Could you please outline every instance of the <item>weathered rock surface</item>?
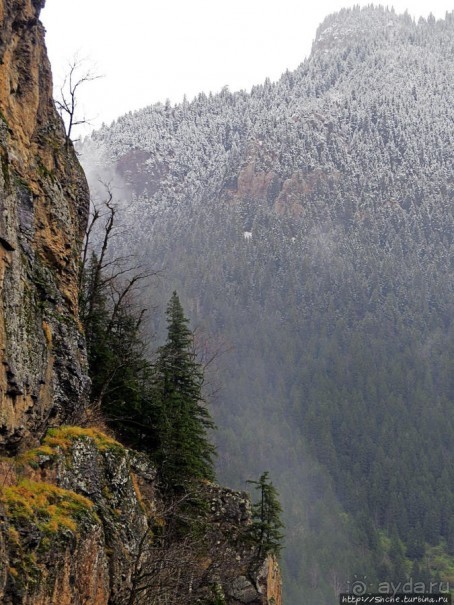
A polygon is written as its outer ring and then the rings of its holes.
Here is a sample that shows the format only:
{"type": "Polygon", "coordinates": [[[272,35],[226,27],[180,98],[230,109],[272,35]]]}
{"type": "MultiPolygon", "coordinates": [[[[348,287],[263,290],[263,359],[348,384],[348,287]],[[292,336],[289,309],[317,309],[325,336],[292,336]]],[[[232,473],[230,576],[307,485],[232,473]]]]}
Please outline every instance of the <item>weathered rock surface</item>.
{"type": "Polygon", "coordinates": [[[43,0],[0,0],[0,329],[0,449],[13,450],[43,435],[49,424],[56,425],[77,415],[86,385],[84,346],[78,323],[78,258],[88,207],[88,191],[85,178],[70,144],[66,143],[65,133],[52,99],[52,79],[44,42],[44,30],[38,19],[43,0]]]}
{"type": "Polygon", "coordinates": [[[244,539],[251,517],[247,495],[214,485],[206,485],[201,496],[209,504],[203,537],[190,543],[182,536],[161,548],[158,534],[168,522],[163,514],[165,507],[156,488],[156,472],[145,456],[125,449],[114,440],[93,429],[64,427],[51,431],[40,448],[28,451],[15,459],[3,460],[1,470],[7,484],[0,498],[1,521],[0,546],[0,601],[6,605],[133,605],[154,602],[160,590],[169,591],[166,603],[280,605],[280,572],[273,557],[259,557],[255,548],[244,539]],[[149,585],[148,589],[134,593],[135,588],[149,585]]]}
{"type": "Polygon", "coordinates": [[[3,490],[1,501],[4,511],[1,528],[5,552],[2,560],[7,570],[6,575],[1,575],[0,596],[2,603],[40,605],[126,603],[132,567],[132,560],[147,526],[147,518],[134,487],[132,475],[132,457],[120,444],[96,431],[73,428],[58,429],[47,437],[43,446],[10,460],[9,487],[3,490]]]}

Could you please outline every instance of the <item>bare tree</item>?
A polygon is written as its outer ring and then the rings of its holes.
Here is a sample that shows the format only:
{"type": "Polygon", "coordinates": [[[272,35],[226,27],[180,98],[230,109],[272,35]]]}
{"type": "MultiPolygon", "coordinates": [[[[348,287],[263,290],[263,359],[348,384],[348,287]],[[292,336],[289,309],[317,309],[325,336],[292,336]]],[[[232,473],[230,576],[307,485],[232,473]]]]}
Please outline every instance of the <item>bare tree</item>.
{"type": "Polygon", "coordinates": [[[143,535],[138,546],[133,565],[129,598],[127,605],[189,605],[195,602],[194,583],[196,579],[200,574],[200,561],[206,548],[203,535],[187,531],[182,535],[178,528],[182,524],[190,524],[194,519],[184,514],[184,504],[192,495],[186,495],[166,505],[161,503],[161,508],[154,512],[154,525],[149,527],[143,535]]]}
{"type": "Polygon", "coordinates": [[[118,387],[118,378],[125,369],[134,366],[136,373],[136,387],[140,388],[140,371],[147,366],[146,344],[140,335],[140,329],[146,309],[139,306],[139,291],[143,282],[158,274],[153,272],[145,272],[140,265],[134,263],[134,255],[116,256],[109,251],[109,245],[118,233],[116,222],[117,210],[110,185],[103,183],[106,192],[104,201],[98,206],[93,204],[82,253],[79,283],[80,301],[80,314],[85,330],[89,363],[93,385],[90,419],[98,419],[113,422],[132,422],[134,418],[128,418],[124,415],[126,410],[122,410],[122,414],[119,418],[110,410],[108,414],[101,412],[101,407],[107,399],[112,400],[118,387]],[[103,348],[111,345],[113,337],[122,340],[115,356],[103,357],[105,363],[100,362],[99,353],[103,348]]]}
{"type": "Polygon", "coordinates": [[[220,369],[219,363],[222,356],[233,351],[233,346],[223,339],[219,338],[215,338],[207,334],[203,327],[197,325],[193,332],[192,351],[198,361],[201,365],[203,372],[203,385],[204,397],[208,400],[213,401],[221,389],[221,383],[222,381],[218,375],[220,369]]]}
{"type": "MultiPolygon", "coordinates": [[[[92,313],[96,297],[100,290],[109,293],[112,308],[109,327],[111,330],[120,309],[142,280],[155,276],[157,272],[144,272],[140,265],[131,264],[134,255],[111,258],[108,254],[109,243],[116,234],[115,223],[117,209],[113,201],[113,194],[109,183],[103,183],[106,191],[106,198],[103,202],[104,213],[94,204],[86,232],[82,256],[79,280],[79,291],[84,298],[81,302],[83,314],[89,317],[92,313]],[[97,239],[99,245],[94,245],[92,238],[98,221],[105,221],[97,239]],[[91,263],[90,282],[89,288],[84,287],[84,280],[87,274],[89,262],[91,263]]],[[[141,310],[139,314],[141,316],[145,310],[141,310]]]]}
{"type": "Polygon", "coordinates": [[[159,507],[152,512],[153,521],[142,537],[134,555],[127,605],[193,605],[201,603],[224,602],[224,593],[228,595],[241,569],[254,586],[257,573],[257,548],[251,547],[248,529],[250,525],[228,517],[222,509],[209,506],[195,514],[186,506],[192,498],[204,499],[207,505],[216,492],[212,492],[210,486],[199,485],[194,491],[172,501],[156,499],[155,504],[159,507]]]}
{"type": "Polygon", "coordinates": [[[64,78],[63,82],[59,89],[59,93],[55,101],[56,106],[64,122],[66,131],[66,141],[68,145],[71,140],[73,128],[85,124],[89,124],[90,120],[84,116],[78,116],[78,96],[81,86],[88,82],[98,79],[103,76],[93,73],[92,68],[86,67],[87,60],[76,57],[68,64],[68,71],[64,78]]]}

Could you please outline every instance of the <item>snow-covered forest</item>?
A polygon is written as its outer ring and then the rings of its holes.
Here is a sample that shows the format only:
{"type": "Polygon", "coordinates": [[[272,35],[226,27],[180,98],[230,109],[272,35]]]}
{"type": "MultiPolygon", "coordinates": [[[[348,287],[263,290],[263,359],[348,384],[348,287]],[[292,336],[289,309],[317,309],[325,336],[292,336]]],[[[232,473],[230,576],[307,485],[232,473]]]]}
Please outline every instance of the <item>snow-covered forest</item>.
{"type": "MultiPolygon", "coordinates": [[[[281,494],[288,536],[284,556],[286,603],[332,604],[356,577],[367,576],[369,582],[437,579],[454,582],[454,373],[454,199],[454,12],[442,20],[414,20],[383,8],[347,9],[327,18],[319,28],[311,56],[297,70],[246,91],[204,95],[176,106],[161,103],[127,115],[93,133],[80,147],[81,160],[91,179],[95,197],[98,177],[116,186],[122,235],[115,239],[115,255],[134,254],[137,264],[163,272],[161,287],[151,286],[143,297],[158,305],[176,288],[193,322],[209,335],[211,346],[229,350],[217,359],[217,373],[212,380],[221,387],[211,405],[218,429],[220,479],[244,490],[244,481],[267,469],[281,494]]],[[[150,334],[161,329],[150,315],[150,334]]]]}

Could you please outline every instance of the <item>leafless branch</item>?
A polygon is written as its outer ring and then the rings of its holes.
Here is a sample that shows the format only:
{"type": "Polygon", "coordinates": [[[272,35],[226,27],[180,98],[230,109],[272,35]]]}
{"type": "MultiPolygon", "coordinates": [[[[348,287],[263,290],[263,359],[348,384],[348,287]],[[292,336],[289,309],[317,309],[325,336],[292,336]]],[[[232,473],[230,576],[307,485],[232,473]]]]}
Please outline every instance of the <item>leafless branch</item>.
{"type": "Polygon", "coordinates": [[[85,117],[80,117],[77,115],[78,105],[78,95],[80,87],[87,83],[101,78],[103,76],[94,73],[90,68],[85,68],[86,60],[75,57],[69,62],[68,71],[59,90],[59,95],[55,102],[57,108],[65,124],[66,130],[66,141],[68,145],[71,140],[72,132],[74,127],[84,124],[89,124],[90,120],[85,117]]]}

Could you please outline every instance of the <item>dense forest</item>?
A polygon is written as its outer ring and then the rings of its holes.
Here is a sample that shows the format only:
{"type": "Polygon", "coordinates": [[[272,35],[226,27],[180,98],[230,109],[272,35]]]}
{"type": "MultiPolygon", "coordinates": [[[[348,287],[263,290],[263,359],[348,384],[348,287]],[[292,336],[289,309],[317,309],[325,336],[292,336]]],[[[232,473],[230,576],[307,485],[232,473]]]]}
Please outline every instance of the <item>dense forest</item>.
{"type": "MultiPolygon", "coordinates": [[[[256,502],[217,484],[214,463],[216,449],[210,439],[215,428],[203,391],[205,378],[203,365],[197,359],[194,337],[177,293],[173,292],[166,309],[166,341],[151,356],[141,328],[144,311],[137,306],[137,283],[150,277],[123,263],[128,259],[115,258],[111,261],[107,253],[111,239],[115,234],[116,212],[109,199],[102,212],[95,210],[88,226],[81,267],[79,303],[87,348],[88,373],[90,380],[90,403],[83,422],[91,428],[63,427],[58,434],[103,439],[121,449],[126,445],[149,469],[155,483],[141,503],[141,510],[154,510],[149,525],[142,529],[130,582],[121,601],[129,605],[172,604],[225,605],[246,591],[255,604],[280,596],[280,575],[278,562],[283,540],[279,495],[266,470],[257,481],[247,480],[258,491],[256,502]],[[97,222],[103,225],[100,249],[95,251],[90,237],[97,222]],[[235,592],[238,573],[242,574],[239,591],[235,592]],[[217,507],[216,491],[224,492],[217,507]],[[232,585],[227,578],[231,574],[237,575],[232,585]],[[269,572],[274,577],[275,587],[268,579],[269,572]],[[93,427],[103,427],[110,437],[93,427]],[[235,498],[240,506],[235,515],[235,498]],[[113,434],[121,443],[112,439],[113,434]]],[[[135,478],[135,489],[139,493],[139,479],[135,478]]],[[[133,529],[126,523],[128,533],[133,529]]],[[[49,439],[59,431],[54,430],[49,439]]]]}
{"type": "MultiPolygon", "coordinates": [[[[384,8],[347,9],[327,18],[318,30],[311,56],[295,71],[247,91],[200,95],[191,102],[158,104],[124,116],[97,131],[80,146],[81,160],[92,179],[94,194],[98,176],[115,184],[123,235],[115,239],[115,255],[132,255],[149,271],[162,271],[162,285],[143,292],[145,303],[161,305],[176,287],[207,348],[226,352],[217,357],[211,385],[220,387],[213,401],[219,451],[218,468],[222,480],[244,489],[244,481],[268,468],[282,497],[287,538],[283,554],[287,603],[335,603],[337,593],[366,576],[368,586],[391,581],[454,581],[454,378],[453,274],[454,270],[453,156],[454,14],[418,21],[384,8]]],[[[152,314],[148,324],[149,338],[159,340],[164,328],[152,314]]]]}

